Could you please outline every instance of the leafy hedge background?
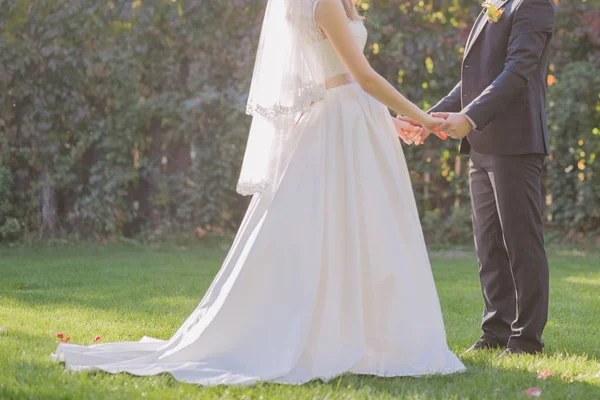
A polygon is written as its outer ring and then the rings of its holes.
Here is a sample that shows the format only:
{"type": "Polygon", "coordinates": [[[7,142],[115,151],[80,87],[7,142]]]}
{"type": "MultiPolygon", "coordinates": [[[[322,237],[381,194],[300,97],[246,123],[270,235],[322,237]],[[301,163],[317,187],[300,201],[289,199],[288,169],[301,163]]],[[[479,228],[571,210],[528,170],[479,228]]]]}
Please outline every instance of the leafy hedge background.
{"type": "MultiPolygon", "coordinates": [[[[36,240],[44,237],[103,240],[125,236],[151,241],[179,235],[221,234],[236,230],[249,200],[234,192],[251,119],[243,113],[266,0],[0,0],[0,241],[36,240]]],[[[552,139],[552,157],[548,160],[546,182],[548,225],[558,236],[578,239],[600,230],[600,130],[600,0],[557,0],[557,27],[550,71],[548,108],[552,139]]],[[[437,0],[365,0],[359,4],[371,34],[367,51],[374,68],[425,109],[447,93],[459,79],[462,50],[472,23],[481,9],[479,1],[437,0]]],[[[405,149],[428,241],[439,243],[458,243],[470,240],[470,210],[467,182],[467,158],[457,156],[456,143],[429,139],[425,147],[405,149]]]]}

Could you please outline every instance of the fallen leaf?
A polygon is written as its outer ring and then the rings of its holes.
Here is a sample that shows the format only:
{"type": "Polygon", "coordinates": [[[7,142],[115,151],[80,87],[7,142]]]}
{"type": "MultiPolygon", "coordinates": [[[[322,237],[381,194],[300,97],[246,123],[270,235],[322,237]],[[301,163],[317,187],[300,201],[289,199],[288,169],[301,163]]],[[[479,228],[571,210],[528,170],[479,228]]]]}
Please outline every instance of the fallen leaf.
{"type": "Polygon", "coordinates": [[[538,371],[537,377],[542,379],[546,379],[547,377],[552,376],[552,372],[550,370],[546,369],[545,371],[541,372],[538,371]]]}
{"type": "Polygon", "coordinates": [[[542,392],[540,388],[538,387],[535,387],[525,390],[525,394],[529,397],[540,397],[542,392]]]}
{"type": "Polygon", "coordinates": [[[62,339],[61,338],[61,343],[65,343],[69,341],[70,341],[71,337],[67,337],[62,339]]]}
{"type": "Polygon", "coordinates": [[[58,338],[62,338],[61,339],[65,336],[64,335],[63,333],[57,333],[54,335],[58,338]]]}
{"type": "Polygon", "coordinates": [[[101,340],[101,337],[100,336],[96,336],[93,341],[93,342],[97,342],[101,340]]]}
{"type": "Polygon", "coordinates": [[[196,230],[197,235],[199,239],[202,239],[206,236],[207,232],[207,231],[200,227],[199,226],[196,230]]]}

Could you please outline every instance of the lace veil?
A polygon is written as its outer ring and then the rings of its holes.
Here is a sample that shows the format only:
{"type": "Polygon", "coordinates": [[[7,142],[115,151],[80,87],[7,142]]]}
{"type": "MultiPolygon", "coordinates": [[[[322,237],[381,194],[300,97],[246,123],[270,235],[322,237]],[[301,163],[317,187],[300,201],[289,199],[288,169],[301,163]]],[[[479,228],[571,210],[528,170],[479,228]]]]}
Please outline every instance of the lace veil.
{"type": "Polygon", "coordinates": [[[321,100],[324,95],[324,81],[323,64],[319,58],[318,46],[314,44],[323,37],[314,20],[314,10],[317,0],[269,0],[263,24],[247,106],[247,112],[253,118],[237,190],[239,194],[247,195],[275,191],[287,162],[287,158],[290,153],[287,148],[294,133],[293,129],[300,114],[308,109],[312,103],[321,100]]]}

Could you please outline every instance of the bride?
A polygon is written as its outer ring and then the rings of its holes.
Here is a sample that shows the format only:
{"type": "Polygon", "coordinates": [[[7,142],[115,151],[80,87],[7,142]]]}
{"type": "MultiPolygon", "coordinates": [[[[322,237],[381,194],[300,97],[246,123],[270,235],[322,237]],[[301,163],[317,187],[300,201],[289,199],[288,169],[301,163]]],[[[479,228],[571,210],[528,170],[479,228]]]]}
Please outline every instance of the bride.
{"type": "Polygon", "coordinates": [[[61,344],[53,356],[71,370],[101,370],[113,373],[125,372],[136,375],[172,374],[177,380],[204,385],[247,384],[259,381],[299,384],[318,378],[325,380],[344,373],[402,376],[454,373],[465,369],[457,357],[448,350],[443,321],[405,160],[397,135],[401,131],[412,135],[410,124],[392,119],[387,108],[416,120],[432,131],[440,122],[413,105],[370,67],[363,53],[368,32],[350,0],[269,0],[265,17],[248,105],[253,122],[238,188],[239,193],[254,195],[231,249],[221,269],[199,306],[167,342],[144,337],[141,341],[84,346],[61,344]]]}

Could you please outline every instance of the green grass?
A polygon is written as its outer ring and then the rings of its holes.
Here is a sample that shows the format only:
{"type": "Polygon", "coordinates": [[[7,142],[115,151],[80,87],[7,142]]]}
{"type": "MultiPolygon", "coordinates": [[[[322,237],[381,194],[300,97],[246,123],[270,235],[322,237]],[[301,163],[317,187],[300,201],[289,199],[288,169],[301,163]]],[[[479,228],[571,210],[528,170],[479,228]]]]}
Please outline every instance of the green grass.
{"type": "MultiPolygon", "coordinates": [[[[102,342],[138,340],[145,335],[167,339],[196,306],[219,268],[226,250],[222,248],[201,249],[151,248],[117,245],[104,247],[82,246],[0,249],[0,359],[0,399],[112,399],[151,398],[174,399],[202,398],[289,399],[387,399],[398,398],[421,399],[513,399],[526,398],[522,390],[535,386],[542,388],[542,399],[600,399],[600,253],[558,250],[551,251],[551,300],[550,319],[545,334],[547,353],[542,356],[521,356],[500,360],[495,360],[496,352],[462,356],[469,371],[459,375],[425,378],[379,378],[344,375],[327,383],[313,382],[300,387],[262,384],[247,388],[220,387],[206,388],[179,383],[167,375],[146,378],[98,373],[69,374],[49,357],[57,345],[54,333],[63,332],[71,336],[73,343],[89,344],[96,335],[102,336],[102,342]],[[536,371],[550,369],[554,375],[544,380],[538,379],[536,371]]],[[[479,335],[479,319],[482,303],[474,259],[470,252],[432,254],[435,276],[445,317],[449,346],[460,355],[479,335]]]]}

